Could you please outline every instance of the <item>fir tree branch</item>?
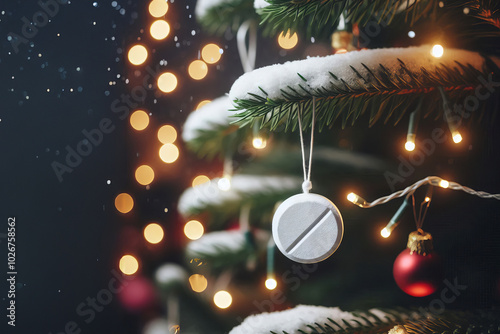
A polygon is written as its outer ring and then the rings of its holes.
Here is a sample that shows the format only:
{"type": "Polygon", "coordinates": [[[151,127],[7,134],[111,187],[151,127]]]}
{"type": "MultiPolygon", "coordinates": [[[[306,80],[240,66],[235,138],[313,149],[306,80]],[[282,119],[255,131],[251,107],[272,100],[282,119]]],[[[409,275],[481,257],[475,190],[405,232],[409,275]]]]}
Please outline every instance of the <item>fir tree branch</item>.
{"type": "MultiPolygon", "coordinates": [[[[442,101],[437,89],[442,86],[454,102],[474,93],[474,89],[481,84],[480,78],[486,78],[492,73],[500,76],[500,71],[493,61],[487,59],[481,71],[470,65],[457,62],[453,68],[442,64],[432,69],[421,67],[418,71],[409,69],[405,63],[399,59],[399,65],[397,71],[389,71],[381,64],[376,68],[369,68],[362,63],[356,67],[350,65],[350,72],[358,78],[356,85],[350,84],[330,71],[331,80],[328,87],[310,88],[302,75],[297,74],[297,82],[304,83],[282,89],[280,97],[272,98],[251,94],[251,98],[236,99],[234,103],[236,110],[241,111],[235,116],[240,119],[241,125],[247,125],[257,119],[264,125],[274,130],[281,124],[285,124],[287,129],[296,127],[298,110],[303,110],[303,124],[305,128],[311,127],[312,99],[316,97],[316,121],[320,129],[332,126],[336,120],[341,120],[343,128],[349,123],[353,124],[363,114],[368,113],[370,127],[382,118],[386,124],[392,117],[396,125],[408,110],[413,110],[421,99],[423,104],[422,109],[429,112],[441,110],[442,101]],[[367,75],[359,74],[364,69],[367,75]]],[[[269,95],[263,91],[265,96],[269,95]]]]}
{"type": "Polygon", "coordinates": [[[389,25],[398,11],[404,11],[406,15],[406,20],[411,25],[419,19],[430,14],[436,9],[438,4],[438,0],[419,0],[414,2],[409,0],[307,0],[266,0],[271,4],[259,10],[266,32],[285,31],[289,29],[293,32],[305,32],[308,37],[322,35],[331,34],[338,25],[341,14],[352,23],[365,24],[371,20],[375,20],[389,25]]]}

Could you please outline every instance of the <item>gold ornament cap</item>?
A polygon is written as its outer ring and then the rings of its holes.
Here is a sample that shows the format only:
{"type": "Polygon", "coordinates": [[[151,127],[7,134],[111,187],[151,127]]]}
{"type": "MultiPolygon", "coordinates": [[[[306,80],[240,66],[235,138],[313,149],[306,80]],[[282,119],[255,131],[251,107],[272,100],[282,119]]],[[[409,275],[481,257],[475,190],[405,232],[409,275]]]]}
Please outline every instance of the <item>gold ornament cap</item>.
{"type": "Polygon", "coordinates": [[[430,254],[433,250],[433,239],[431,234],[423,231],[422,229],[417,230],[419,231],[414,231],[409,234],[407,246],[410,250],[410,254],[416,253],[424,256],[430,254]]]}

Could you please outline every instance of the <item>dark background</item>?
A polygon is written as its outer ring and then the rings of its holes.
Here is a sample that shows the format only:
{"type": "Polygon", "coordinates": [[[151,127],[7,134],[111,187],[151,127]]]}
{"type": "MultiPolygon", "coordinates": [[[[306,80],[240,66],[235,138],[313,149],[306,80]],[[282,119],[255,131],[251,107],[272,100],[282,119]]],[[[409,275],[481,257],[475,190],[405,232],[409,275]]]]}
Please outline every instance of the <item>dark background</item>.
{"type": "MultiPolygon", "coordinates": [[[[109,1],[76,1],[60,6],[60,12],[16,53],[7,39],[9,32],[21,34],[22,16],[30,18],[41,9],[36,1],[2,1],[0,5],[0,181],[0,233],[6,233],[8,217],[16,217],[17,314],[15,330],[9,327],[7,333],[60,333],[69,321],[76,321],[83,333],[140,333],[141,324],[151,315],[133,315],[123,310],[116,298],[88,325],[76,313],[77,306],[107,287],[120,255],[131,246],[126,227],[151,219],[161,220],[167,227],[167,246],[162,249],[151,249],[145,259],[143,273],[149,275],[164,261],[181,261],[180,219],[175,212],[176,198],[201,169],[213,177],[220,169],[220,164],[200,162],[183,150],[176,166],[158,167],[158,182],[148,190],[138,187],[133,180],[134,167],[156,151],[156,144],[150,144],[154,129],[139,136],[131,130],[127,120],[120,120],[111,110],[111,102],[130,91],[124,80],[138,76],[123,59],[128,47],[139,38],[147,39],[148,18],[146,1],[117,1],[124,14],[109,1]],[[71,172],[64,175],[60,183],[50,165],[55,161],[63,163],[69,146],[73,148],[84,138],[81,131],[95,129],[103,118],[110,118],[116,128],[71,172]],[[117,194],[126,191],[135,194],[137,211],[134,216],[119,216],[112,202],[117,194]]],[[[481,200],[463,193],[437,190],[425,224],[437,239],[436,248],[446,259],[445,269],[449,278],[456,277],[469,287],[453,306],[457,308],[486,308],[499,303],[500,207],[494,200],[481,200]]],[[[193,17],[194,1],[171,4],[167,17],[173,28],[168,39],[157,43],[148,61],[153,67],[163,59],[169,60],[165,69],[184,75],[175,94],[164,96],[150,92],[144,107],[152,113],[153,126],[167,122],[179,126],[200,100],[214,98],[228,91],[232,82],[242,73],[232,36],[215,38],[203,35],[193,17]],[[188,59],[197,59],[199,46],[212,41],[226,48],[223,59],[203,82],[189,81],[185,73],[188,59]],[[178,46],[172,36],[178,36],[178,46]]],[[[407,234],[412,230],[412,222],[401,226],[386,244],[373,238],[396,209],[398,204],[362,213],[345,202],[343,193],[332,199],[345,212],[346,232],[343,246],[339,251],[359,248],[356,257],[343,259],[350,262],[349,282],[343,291],[329,291],[327,281],[322,296],[311,292],[318,280],[313,280],[294,301],[305,303],[320,299],[321,304],[345,306],[349,308],[398,305],[428,305],[433,297],[416,300],[400,292],[392,281],[391,266],[396,255],[405,247],[407,234]],[[371,257],[380,259],[371,267],[371,257]],[[388,291],[392,297],[386,300],[384,294],[388,291]]],[[[488,117],[471,122],[464,136],[467,143],[456,147],[448,143],[441,145],[410,178],[405,185],[428,175],[436,174],[480,190],[500,192],[500,126],[499,118],[491,117],[498,109],[494,103],[487,111],[488,117]]],[[[379,125],[370,129],[361,120],[359,126],[324,136],[324,141],[336,143],[346,139],[351,141],[349,148],[379,156],[389,161],[396,170],[406,129],[403,123],[396,127],[379,125]]],[[[299,51],[279,54],[275,41],[260,40],[259,66],[304,56],[299,51]]],[[[342,181],[347,186],[353,184],[368,200],[389,192],[383,176],[379,174],[375,188],[359,182],[353,177],[342,181]]],[[[437,127],[447,128],[442,122],[429,121],[421,127],[424,134],[437,127]]],[[[2,328],[6,322],[4,314],[7,289],[2,278],[2,328]]],[[[317,275],[329,273],[324,280],[341,274],[324,267],[317,275]]],[[[6,241],[1,238],[3,268],[6,241]]],[[[285,261],[282,270],[291,264],[285,261]]],[[[411,222],[410,212],[405,216],[411,222]]]]}

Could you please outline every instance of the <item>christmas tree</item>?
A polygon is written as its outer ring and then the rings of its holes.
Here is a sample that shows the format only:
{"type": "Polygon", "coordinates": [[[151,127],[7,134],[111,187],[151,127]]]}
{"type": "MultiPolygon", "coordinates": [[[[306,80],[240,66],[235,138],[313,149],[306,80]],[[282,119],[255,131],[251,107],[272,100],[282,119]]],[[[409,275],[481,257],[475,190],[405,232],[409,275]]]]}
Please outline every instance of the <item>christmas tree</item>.
{"type": "MultiPolygon", "coordinates": [[[[182,129],[182,139],[195,158],[190,162],[206,168],[206,175],[196,177],[191,187],[182,192],[177,205],[185,236],[193,241],[183,244],[183,255],[175,263],[159,264],[153,273],[167,317],[147,322],[144,334],[173,332],[188,333],[490,333],[500,332],[500,313],[496,309],[500,296],[499,204],[498,110],[500,79],[500,5],[495,1],[367,0],[197,0],[195,14],[204,34],[234,41],[242,67],[229,75],[221,71],[220,82],[237,77],[221,87],[227,87],[188,115],[182,129]],[[273,53],[274,44],[277,36],[282,50],[273,53]]],[[[209,66],[218,62],[222,53],[237,53],[209,43],[188,68],[192,79],[203,79],[209,66]]],[[[175,129],[167,126],[158,131],[161,159],[168,164],[178,158],[175,129]]],[[[158,89],[166,94],[176,88],[173,73],[163,73],[158,79],[158,89]]],[[[136,172],[138,182],[145,185],[150,183],[147,166],[136,172]]],[[[128,57],[134,65],[132,48],[128,57]]]]}

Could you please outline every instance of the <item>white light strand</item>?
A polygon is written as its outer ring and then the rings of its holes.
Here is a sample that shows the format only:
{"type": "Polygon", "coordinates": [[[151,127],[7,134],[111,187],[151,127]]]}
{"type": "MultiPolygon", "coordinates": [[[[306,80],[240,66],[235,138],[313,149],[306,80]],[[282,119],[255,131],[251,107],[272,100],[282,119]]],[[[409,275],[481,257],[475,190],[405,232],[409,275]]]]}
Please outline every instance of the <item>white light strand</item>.
{"type": "Polygon", "coordinates": [[[402,190],[395,192],[390,195],[382,197],[371,202],[367,202],[363,199],[356,195],[351,193],[349,200],[355,204],[363,208],[370,208],[382,204],[384,204],[396,198],[399,198],[405,196],[410,196],[420,187],[427,184],[455,190],[460,190],[472,195],[487,199],[491,198],[492,199],[500,200],[500,194],[492,194],[482,191],[478,191],[461,185],[455,182],[445,180],[436,176],[429,176],[402,190]]]}
{"type": "Polygon", "coordinates": [[[299,130],[301,145],[302,159],[303,165],[304,181],[302,187],[304,193],[309,193],[309,190],[313,188],[310,179],[311,175],[312,163],[313,147],[314,137],[315,115],[315,97],[313,97],[312,116],[311,134],[310,147],[309,161],[308,168],[306,168],[305,155],[305,146],[303,137],[302,120],[302,107],[299,107],[297,112],[298,116],[297,115],[299,126],[299,130]]]}

